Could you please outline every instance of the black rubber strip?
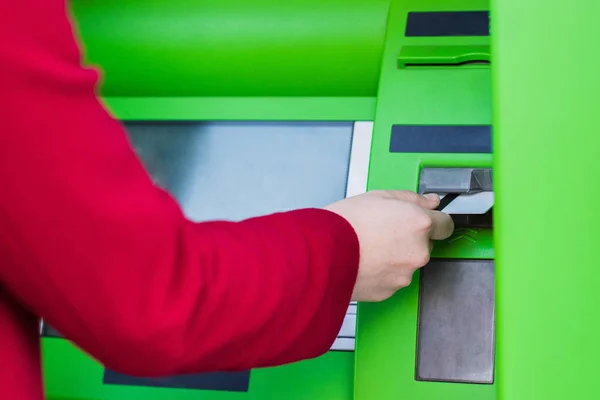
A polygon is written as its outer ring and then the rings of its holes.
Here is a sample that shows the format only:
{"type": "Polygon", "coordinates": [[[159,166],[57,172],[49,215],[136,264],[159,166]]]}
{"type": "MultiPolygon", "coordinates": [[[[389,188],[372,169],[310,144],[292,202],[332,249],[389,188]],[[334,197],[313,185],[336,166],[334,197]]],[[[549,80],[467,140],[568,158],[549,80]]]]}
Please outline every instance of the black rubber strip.
{"type": "Polygon", "coordinates": [[[446,194],[441,200],[439,205],[436,209],[437,211],[441,211],[447,206],[461,194],[455,193],[449,193],[451,194],[446,194]]]}
{"type": "Polygon", "coordinates": [[[155,387],[185,389],[208,390],[219,391],[242,392],[247,392],[249,387],[250,375],[250,371],[235,372],[227,373],[211,373],[187,375],[163,378],[142,378],[132,377],[109,370],[105,370],[103,384],[109,384],[129,386],[155,387]]]}

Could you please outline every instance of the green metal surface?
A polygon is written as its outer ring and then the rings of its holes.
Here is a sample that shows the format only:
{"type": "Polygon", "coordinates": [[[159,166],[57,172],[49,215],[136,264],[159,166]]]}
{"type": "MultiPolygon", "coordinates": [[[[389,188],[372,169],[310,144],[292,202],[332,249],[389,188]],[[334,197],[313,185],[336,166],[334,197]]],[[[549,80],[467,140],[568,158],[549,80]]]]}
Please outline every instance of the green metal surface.
{"type": "MultiPolygon", "coordinates": [[[[490,37],[404,37],[407,11],[466,11],[488,10],[488,3],[484,0],[446,0],[428,1],[406,0],[394,3],[390,11],[375,118],[375,124],[368,184],[368,189],[404,189],[417,190],[419,172],[421,167],[491,167],[492,159],[491,154],[446,154],[390,153],[389,149],[392,124],[457,125],[491,124],[491,93],[490,70],[488,65],[461,66],[398,68],[398,58],[404,46],[439,46],[443,55],[445,46],[465,46],[477,50],[489,45],[490,37]]],[[[412,284],[384,303],[359,303],[354,398],[358,400],[391,400],[402,399],[435,400],[495,400],[495,385],[485,385],[425,382],[415,380],[418,296],[419,277],[417,273],[412,284]]],[[[474,229],[470,231],[458,231],[447,241],[434,247],[434,257],[457,258],[494,258],[492,231],[474,229]]]]}
{"type": "Polygon", "coordinates": [[[495,175],[498,194],[496,212],[498,331],[498,395],[501,400],[598,399],[598,377],[600,309],[597,299],[600,285],[600,275],[597,239],[600,222],[597,200],[600,195],[599,174],[600,136],[597,132],[600,59],[596,51],[600,28],[597,17],[600,12],[600,3],[589,0],[566,4],[536,0],[517,2],[493,0],[493,70],[495,175]]]}
{"type": "Polygon", "coordinates": [[[85,47],[88,61],[103,66],[105,80],[102,91],[103,96],[243,97],[254,96],[277,97],[372,97],[376,95],[389,0],[251,0],[168,0],[91,1],[73,0],[72,7],[85,47]]]}

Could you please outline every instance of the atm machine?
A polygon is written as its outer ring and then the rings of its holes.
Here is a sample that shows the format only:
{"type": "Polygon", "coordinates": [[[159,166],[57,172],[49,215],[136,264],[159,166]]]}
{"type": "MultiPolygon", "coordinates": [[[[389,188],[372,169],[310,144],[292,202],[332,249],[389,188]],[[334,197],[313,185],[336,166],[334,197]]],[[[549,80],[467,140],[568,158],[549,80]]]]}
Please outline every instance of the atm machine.
{"type": "Polygon", "coordinates": [[[101,96],[115,117],[123,121],[137,151],[157,183],[176,195],[188,217],[199,221],[219,218],[236,219],[301,207],[319,206],[371,189],[406,189],[442,195],[440,209],[452,215],[457,227],[451,238],[435,244],[431,262],[414,276],[413,283],[383,303],[350,304],[344,325],[330,352],[319,358],[276,368],[148,379],[132,378],[103,368],[47,325],[42,329],[43,363],[49,400],[236,400],[439,400],[518,400],[596,398],[594,365],[600,354],[597,337],[600,308],[593,300],[600,282],[592,241],[600,221],[595,201],[600,195],[600,184],[594,184],[600,136],[594,135],[600,59],[591,55],[590,39],[600,35],[600,27],[593,18],[600,12],[600,3],[589,1],[579,7],[537,0],[506,2],[479,0],[308,0],[101,1],[71,1],[88,60],[104,69],[101,96]],[[536,200],[523,201],[532,192],[536,200]]]}

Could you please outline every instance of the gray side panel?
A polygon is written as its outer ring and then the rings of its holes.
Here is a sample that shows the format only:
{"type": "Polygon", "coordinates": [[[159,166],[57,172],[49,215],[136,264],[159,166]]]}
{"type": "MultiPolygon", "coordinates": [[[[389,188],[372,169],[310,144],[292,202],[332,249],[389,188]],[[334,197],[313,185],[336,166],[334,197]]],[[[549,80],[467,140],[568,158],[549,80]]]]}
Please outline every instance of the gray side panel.
{"type": "Polygon", "coordinates": [[[419,304],[417,361],[416,380],[435,381],[481,383],[492,384],[494,379],[494,340],[495,336],[494,277],[494,260],[432,260],[421,272],[419,304]]]}

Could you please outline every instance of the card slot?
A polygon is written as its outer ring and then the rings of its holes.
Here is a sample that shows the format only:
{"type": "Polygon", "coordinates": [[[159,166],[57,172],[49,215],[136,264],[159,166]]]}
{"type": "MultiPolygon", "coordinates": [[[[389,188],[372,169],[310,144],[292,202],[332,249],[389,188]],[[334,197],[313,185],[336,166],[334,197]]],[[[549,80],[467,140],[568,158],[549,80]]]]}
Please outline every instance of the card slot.
{"type": "MultiPolygon", "coordinates": [[[[452,215],[477,215],[486,213],[494,206],[494,192],[478,192],[480,193],[464,194],[458,195],[449,201],[448,202],[440,203],[439,209],[445,213],[452,215]]],[[[443,199],[446,200],[450,195],[443,199]]]]}

